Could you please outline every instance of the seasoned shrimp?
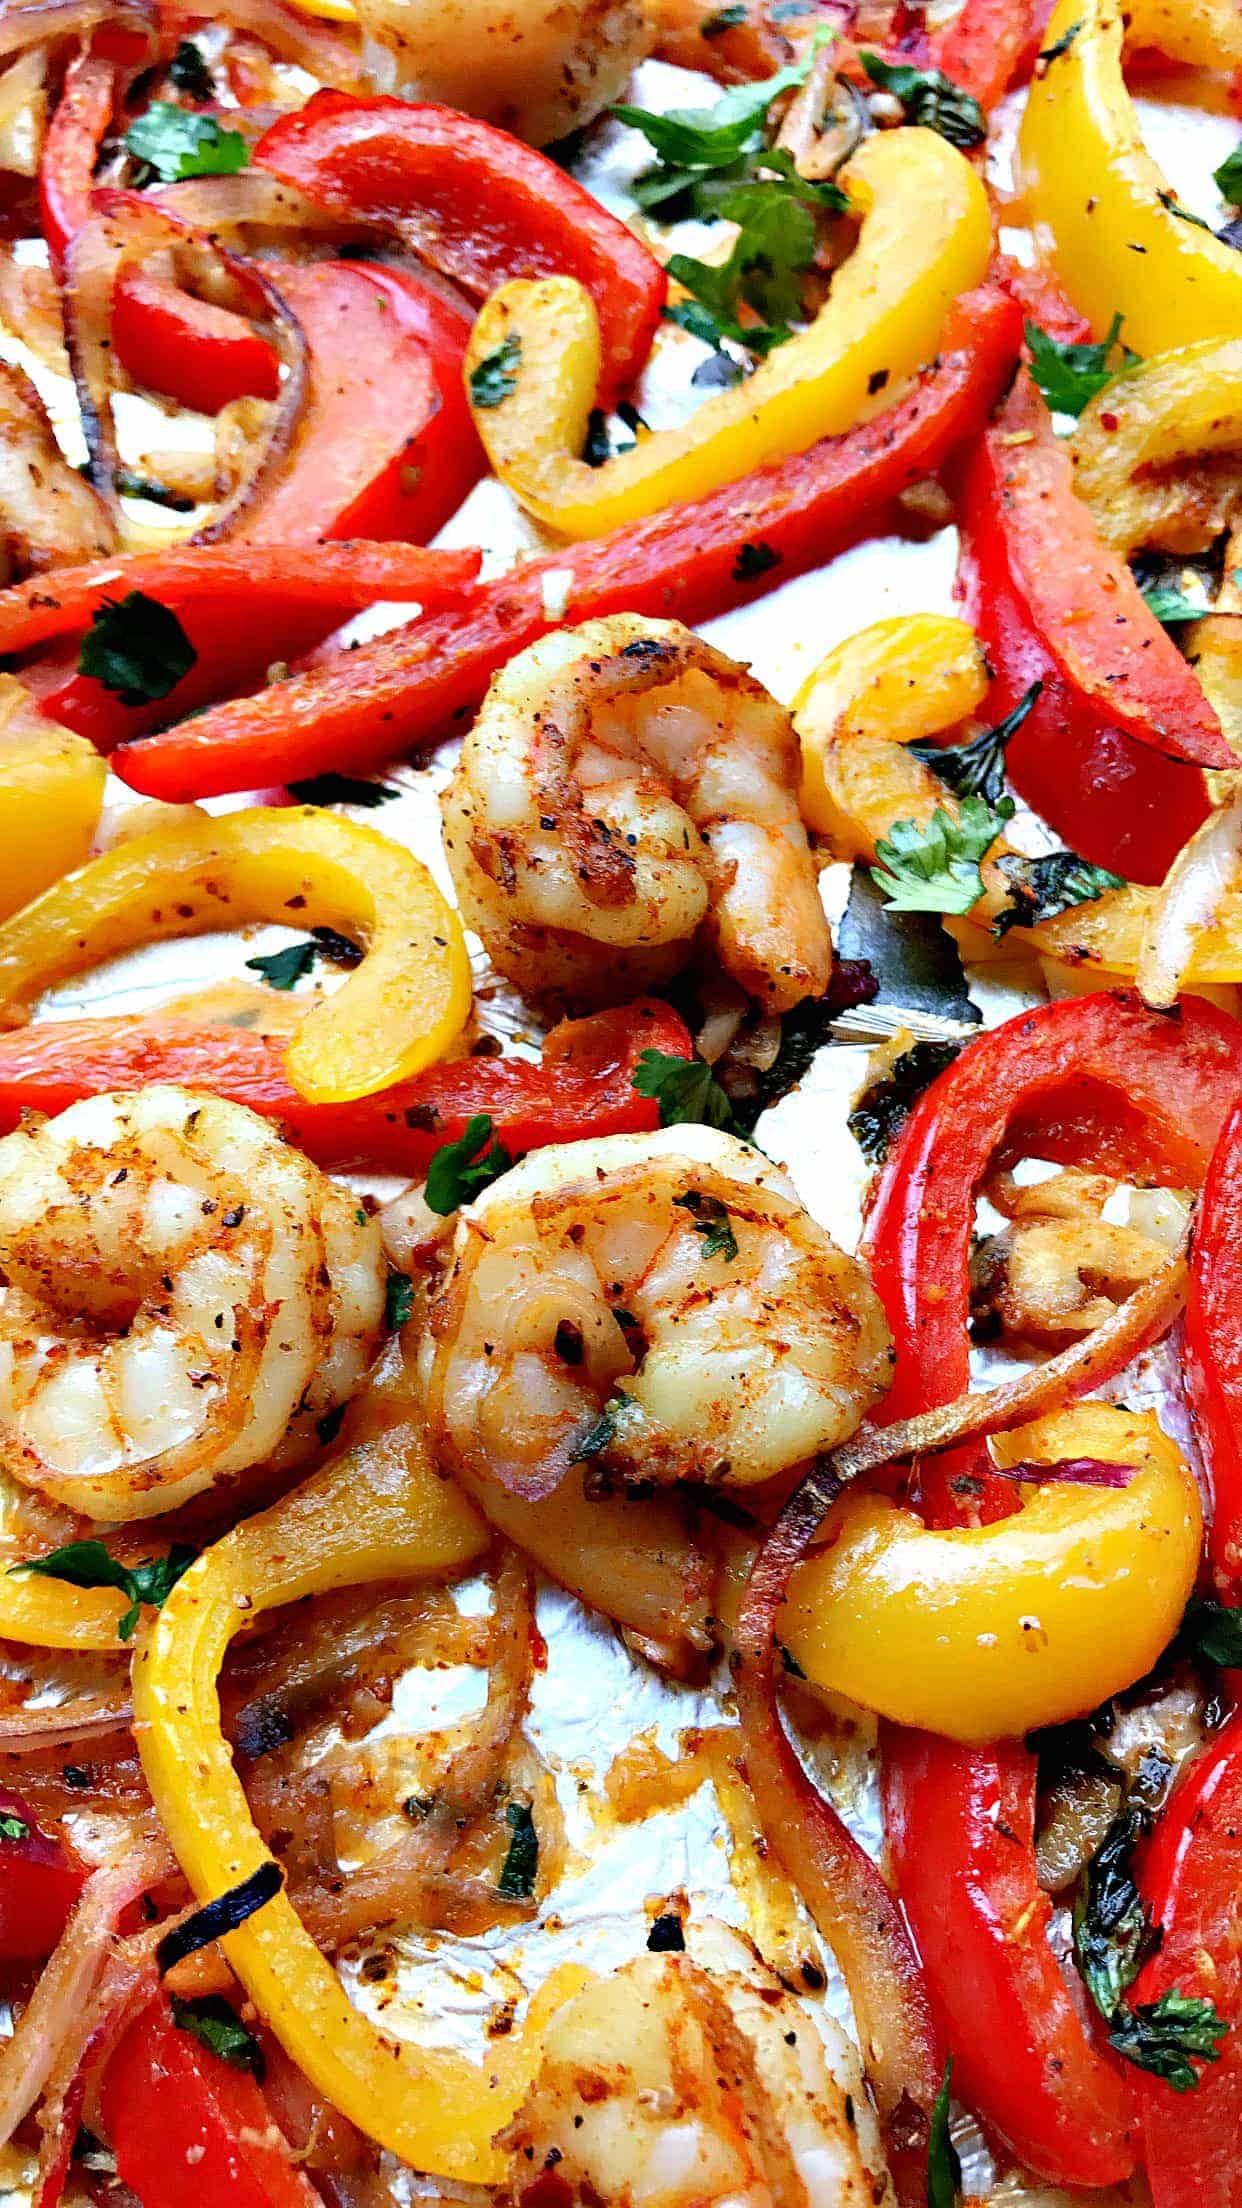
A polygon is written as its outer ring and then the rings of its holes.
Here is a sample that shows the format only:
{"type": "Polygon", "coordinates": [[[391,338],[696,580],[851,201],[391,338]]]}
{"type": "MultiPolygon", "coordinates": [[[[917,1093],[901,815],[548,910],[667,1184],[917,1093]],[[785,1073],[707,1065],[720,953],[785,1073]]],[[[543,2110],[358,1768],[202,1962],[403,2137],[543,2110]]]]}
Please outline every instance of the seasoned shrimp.
{"type": "Polygon", "coordinates": [[[654,29],[644,0],[493,0],[481,8],[467,0],[357,0],[357,11],[364,30],[369,72],[377,89],[458,107],[543,146],[586,124],[622,95],[630,74],[653,44],[654,29]]]}
{"type": "Polygon", "coordinates": [[[814,2023],[742,1936],[711,1920],[689,1931],[689,1953],[642,1954],[608,1979],[595,1979],[554,2012],[544,2035],[542,2064],[528,2099],[502,2139],[513,2157],[507,2202],[556,2200],[559,2208],[847,2208],[892,2208],[893,2191],[855,2052],[833,2020],[820,2015],[814,2023]],[[539,2179],[551,2170],[560,2184],[555,2192],[539,2179]]]}
{"type": "Polygon", "coordinates": [[[685,963],[700,933],[713,940],[722,964],[751,995],[778,1013],[825,989],[832,970],[831,942],[798,804],[799,746],[787,712],[740,666],[675,624],[619,615],[548,635],[517,656],[498,674],[464,747],[444,804],[447,855],[462,909],[499,969],[524,988],[598,1002],[668,978],[685,963]]]}
{"type": "Polygon", "coordinates": [[[459,1215],[450,1269],[433,1302],[421,1352],[433,1442],[447,1464],[526,1496],[545,1494],[585,1460],[624,1479],[746,1484],[771,1478],[845,1439],[884,1392],[891,1368],[891,1344],[881,1308],[863,1266],[840,1251],[801,1207],[786,1177],[736,1137],[695,1125],[648,1135],[622,1135],[533,1153],[459,1215]]]}
{"type": "Polygon", "coordinates": [[[384,1269],[378,1226],[264,1121],[240,1106],[171,1086],[81,1100],[53,1120],[20,1129],[0,1141],[0,1462],[14,1476],[95,1519],[111,1521],[160,1513],[278,1453],[291,1456],[314,1439],[314,1424],[355,1389],[378,1344],[383,1325],[384,1269]]]}

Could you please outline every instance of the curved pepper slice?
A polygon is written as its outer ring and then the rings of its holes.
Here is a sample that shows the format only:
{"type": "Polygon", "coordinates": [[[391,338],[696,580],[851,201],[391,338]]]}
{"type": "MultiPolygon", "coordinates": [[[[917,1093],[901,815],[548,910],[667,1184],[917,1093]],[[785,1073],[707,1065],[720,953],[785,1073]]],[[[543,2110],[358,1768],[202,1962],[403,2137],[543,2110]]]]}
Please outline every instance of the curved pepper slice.
{"type": "Polygon", "coordinates": [[[1239,1107],[1225,1123],[1205,1180],[1192,1248],[1185,1330],[1187,1378],[1199,1439],[1210,1471],[1214,1504],[1209,1531],[1209,1554],[1216,1587],[1225,1601],[1242,1602],[1242,1240],[1237,1229],[1242,1216],[1242,1111],[1239,1107]]]}
{"type": "Polygon", "coordinates": [[[601,325],[606,399],[622,393],[644,362],[668,292],[661,263],[638,237],[550,159],[500,129],[446,107],[385,98],[359,100],[334,92],[319,92],[299,111],[273,124],[254,149],[253,162],[344,217],[392,223],[420,254],[479,300],[509,279],[564,272],[584,283],[595,302],[601,325]]]}
{"type": "Polygon", "coordinates": [[[0,845],[5,859],[0,880],[0,920],[19,909],[87,856],[102,808],[107,767],[87,740],[40,717],[23,685],[10,676],[0,676],[0,845]]]}
{"type": "Polygon", "coordinates": [[[280,1122],[300,1148],[322,1166],[418,1175],[441,1145],[460,1137],[471,1117],[486,1112],[496,1138],[512,1156],[550,1144],[656,1128],[658,1105],[632,1086],[638,1058],[647,1049],[690,1058],[689,1031],[671,1007],[652,998],[559,1025],[545,1038],[540,1061],[469,1056],[429,1068],[409,1082],[348,1103],[311,1102],[299,1094],[286,1078],[283,1043],[249,1028],[193,1025],[186,1016],[40,1022],[0,1036],[0,1133],[11,1131],[28,1109],[55,1115],[83,1096],[167,1082],[220,1095],[280,1122]]]}
{"type": "MultiPolygon", "coordinates": [[[[271,1860],[253,1821],[220,1724],[216,1676],[237,1630],[262,1612],[335,1587],[454,1572],[479,1553],[487,1539],[470,1505],[432,1470],[405,1383],[397,1382],[388,1442],[358,1444],[273,1508],[235,1528],[192,1566],[139,1643],[133,1673],[136,1736],[152,1797],[191,1888],[201,1901],[225,1891],[271,1860]]],[[[489,2142],[513,2111],[525,2086],[523,2043],[491,2047],[485,2068],[453,2052],[394,2041],[356,2008],[282,1892],[221,1943],[228,1962],[287,2051],[318,2090],[372,2138],[420,2170],[473,2182],[498,2182],[504,2161],[489,2142]]]]}
{"type": "Polygon", "coordinates": [[[1237,447],[1242,409],[1242,334],[1223,342],[1206,341],[1150,358],[1107,386],[1085,407],[1073,439],[1074,480],[1077,493],[1089,506],[1103,540],[1126,555],[1154,540],[1167,499],[1167,486],[1152,478],[1158,471],[1237,447]]]}
{"type": "Polygon", "coordinates": [[[482,698],[494,669],[559,623],[627,609],[695,624],[822,560],[981,427],[1018,351],[1022,319],[1011,301],[990,285],[967,295],[950,311],[937,358],[912,392],[876,421],[745,477],[721,491],[573,551],[546,554],[478,587],[457,617],[426,619],[293,677],[275,693],[238,702],[117,754],[117,772],[147,794],[185,797],[288,781],[331,768],[364,771],[415,743],[426,743],[482,698]],[[757,582],[747,546],[771,553],[757,582]],[[557,578],[569,596],[552,596],[557,578]]]}
{"type": "Polygon", "coordinates": [[[903,1724],[971,1743],[1014,1736],[1084,1714],[1145,1674],[1174,1636],[1195,1582],[1203,1516],[1193,1473],[1153,1416],[1089,1402],[993,1439],[992,1456],[1003,1464],[1091,1459],[1136,1467],[1127,1485],[1113,1490],[1050,1482],[1037,1488],[1020,1512],[993,1524],[930,1531],[916,1515],[877,1495],[846,1498],[826,1524],[834,1544],[797,1570],[780,1622],[781,1638],[811,1682],[903,1724]]]}
{"type": "Polygon", "coordinates": [[[1209,2001],[1228,2028],[1218,2046],[1218,2060],[1202,2065],[1193,2091],[1179,2094],[1158,2078],[1144,2074],[1138,2087],[1147,2174],[1154,2208],[1233,2208],[1242,2186],[1242,1959],[1236,1933],[1239,1879],[1242,1872],[1242,1716],[1236,1714],[1179,1782],[1138,1865],[1138,1881],[1153,1922],[1163,1930],[1159,1950],[1141,1973],[1129,1997],[1131,2004],[1155,2002],[1170,1991],[1209,2001]]]}
{"type": "Polygon", "coordinates": [[[265,919],[295,926],[327,925],[364,943],[363,960],[335,995],[313,1006],[290,1042],[284,1068],[293,1087],[312,1102],[343,1102],[408,1079],[442,1056],[465,1023],[471,1004],[470,968],[460,923],[418,859],[374,830],[310,807],[242,810],[218,820],[203,816],[155,829],[89,861],[0,927],[0,1019],[18,1023],[45,988],[91,963],[154,940],[193,935],[265,919]]]}
{"type": "Polygon", "coordinates": [[[855,251],[836,272],[826,302],[809,328],[772,351],[750,378],[708,399],[683,426],[642,435],[632,449],[594,469],[579,457],[598,395],[602,356],[594,306],[580,285],[564,277],[507,285],[489,297],[475,324],[465,359],[468,377],[505,344],[512,350],[514,389],[497,404],[472,410],[495,473],[542,523],[574,539],[600,535],[666,506],[710,494],[752,469],[804,450],[819,438],[841,433],[880,409],[934,355],[950,303],[984,274],[992,243],[986,193],[965,157],[932,131],[909,129],[870,137],[841,172],[840,182],[863,219],[855,251]]]}
{"type": "Polygon", "coordinates": [[[1122,315],[1125,340],[1147,355],[1205,339],[1227,340],[1242,327],[1242,260],[1233,248],[1176,212],[1174,196],[1143,144],[1121,68],[1125,20],[1119,0],[1060,0],[1047,29],[1047,48],[1069,40],[1032,83],[1019,140],[1021,165],[1038,240],[1054,261],[1066,290],[1102,338],[1116,313],[1122,315]]]}

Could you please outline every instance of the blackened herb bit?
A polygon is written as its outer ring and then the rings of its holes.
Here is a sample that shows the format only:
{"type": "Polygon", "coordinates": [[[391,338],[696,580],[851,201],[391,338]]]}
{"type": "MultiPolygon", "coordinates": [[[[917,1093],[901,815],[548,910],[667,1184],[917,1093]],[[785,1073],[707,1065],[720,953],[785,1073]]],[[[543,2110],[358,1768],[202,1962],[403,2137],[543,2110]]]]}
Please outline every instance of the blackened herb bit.
{"type": "Polygon", "coordinates": [[[506,1899],[528,1899],[533,1895],[538,1866],[539,1846],[538,1837],[529,1805],[512,1801],[507,1804],[505,1813],[512,1835],[498,1881],[498,1893],[506,1899]]]}
{"type": "Polygon", "coordinates": [[[865,1090],[847,1119],[849,1128],[870,1163],[882,1162],[919,1096],[954,1062],[962,1046],[951,1041],[918,1041],[896,1059],[887,1078],[865,1090]]]}
{"type": "Polygon", "coordinates": [[[681,1918],[676,1913],[665,1913],[656,1917],[649,1932],[646,1944],[649,1953],[683,1953],[686,1946],[681,1918]]]}
{"type": "Polygon", "coordinates": [[[245,1879],[195,1912],[167,1934],[156,1949],[156,1960],[161,1973],[166,1973],[185,1958],[236,1930],[278,1893],[284,1882],[283,1870],[270,1858],[245,1879]]]}
{"type": "Polygon", "coordinates": [[[763,539],[752,542],[747,541],[740,546],[735,559],[732,575],[734,581],[745,582],[759,578],[781,564],[782,555],[763,539]]]}

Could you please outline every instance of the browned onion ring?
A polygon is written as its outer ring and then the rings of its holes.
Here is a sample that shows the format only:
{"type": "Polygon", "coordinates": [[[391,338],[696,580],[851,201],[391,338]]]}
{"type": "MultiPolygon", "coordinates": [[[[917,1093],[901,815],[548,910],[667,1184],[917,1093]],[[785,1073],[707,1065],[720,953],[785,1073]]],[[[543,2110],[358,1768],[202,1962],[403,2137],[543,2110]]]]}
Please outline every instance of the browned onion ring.
{"type": "Polygon", "coordinates": [[[194,246],[212,257],[272,324],[276,348],[287,373],[273,407],[262,455],[249,477],[204,526],[186,541],[197,544],[219,541],[258,502],[290,452],[305,402],[308,382],[306,340],[296,316],[257,265],[242,260],[157,203],[129,191],[94,194],[97,208],[69,242],[64,293],[67,345],[90,455],[92,479],[116,521],[121,517],[115,479],[119,461],[113,418],[110,337],[114,288],[124,269],[169,246],[194,246]]]}
{"type": "Polygon", "coordinates": [[[358,45],[343,31],[311,20],[280,0],[216,0],[209,10],[210,20],[250,33],[268,47],[279,59],[304,68],[321,84],[337,90],[362,94],[375,89],[365,71],[358,45]]]}
{"type": "Polygon", "coordinates": [[[739,1611],[734,1667],[745,1771],[766,1836],[839,1962],[847,1984],[900,2198],[912,2204],[925,2199],[927,2126],[941,2076],[923,1977],[905,1921],[878,1870],[809,1779],[785,1732],[779,1712],[776,1626],[792,1572],[808,1551],[824,1518],[849,1481],[889,1462],[937,1450],[1041,1416],[1123,1366],[1136,1351],[1171,1326],[1184,1302],[1187,1272],[1184,1243],[1171,1259],[1094,1333],[1020,1378],[883,1429],[867,1429],[813,1468],[785,1506],[753,1562],[739,1611]]]}

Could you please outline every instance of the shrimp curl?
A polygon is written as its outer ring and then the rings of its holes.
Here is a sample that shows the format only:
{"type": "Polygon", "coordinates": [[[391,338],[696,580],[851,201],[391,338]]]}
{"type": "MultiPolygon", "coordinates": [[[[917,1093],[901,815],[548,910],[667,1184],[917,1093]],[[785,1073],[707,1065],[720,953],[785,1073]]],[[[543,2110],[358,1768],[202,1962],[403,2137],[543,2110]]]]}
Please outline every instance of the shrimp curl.
{"type": "Polygon", "coordinates": [[[703,1126],[681,1126],[650,1135],[622,1135],[535,1152],[459,1214],[450,1270],[433,1299],[420,1352],[433,1445],[448,1468],[538,1498],[589,1458],[621,1480],[745,1485],[773,1478],[847,1438],[883,1393],[891,1373],[891,1343],[882,1311],[863,1266],[840,1251],[802,1208],[785,1176],[737,1138],[703,1126]]]}
{"type": "Polygon", "coordinates": [[[832,970],[831,940],[798,802],[799,746],[788,714],[743,668],[675,623],[621,614],[548,635],[514,658],[494,679],[443,800],[446,849],[461,908],[499,970],[527,990],[590,1003],[620,998],[676,974],[702,936],[712,944],[727,972],[766,1009],[780,1013],[826,989],[832,970]]]}
{"type": "Polygon", "coordinates": [[[316,1424],[356,1390],[379,1345],[384,1319],[385,1270],[378,1228],[347,1190],[338,1189],[261,1119],[241,1106],[169,1085],[79,1101],[53,1120],[22,1127],[0,1141],[0,1462],[13,1477],[94,1519],[112,1522],[163,1512],[272,1458],[293,1462],[314,1444],[316,1424]]]}

